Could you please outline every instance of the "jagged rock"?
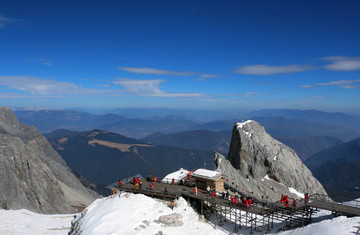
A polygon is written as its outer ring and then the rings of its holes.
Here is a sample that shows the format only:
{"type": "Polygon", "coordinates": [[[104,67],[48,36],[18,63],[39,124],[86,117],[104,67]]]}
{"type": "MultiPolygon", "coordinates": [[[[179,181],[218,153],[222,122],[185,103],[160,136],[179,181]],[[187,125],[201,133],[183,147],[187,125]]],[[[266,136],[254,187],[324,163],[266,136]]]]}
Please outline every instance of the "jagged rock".
{"type": "Polygon", "coordinates": [[[172,213],[172,214],[160,216],[158,220],[159,220],[159,222],[164,224],[166,228],[167,227],[178,227],[183,225],[183,222],[181,221],[182,217],[182,215],[178,213],[172,213]]]}
{"type": "Polygon", "coordinates": [[[326,193],[319,181],[314,178],[311,172],[302,162],[292,149],[276,140],[266,133],[264,127],[254,121],[247,121],[243,123],[235,123],[227,159],[219,153],[215,153],[215,162],[218,171],[225,175],[240,188],[248,192],[252,192],[256,195],[262,197],[268,197],[271,201],[279,201],[281,194],[286,194],[294,198],[299,196],[290,192],[288,188],[292,188],[299,192],[312,194],[315,193],[326,194],[326,193]]]}
{"type": "Polygon", "coordinates": [[[84,207],[91,203],[97,196],[97,194],[85,188],[67,166],[64,161],[51,146],[47,141],[34,127],[30,127],[20,124],[12,111],[6,107],[0,107],[0,205],[5,206],[9,209],[18,209],[23,208],[42,213],[69,213],[76,212],[78,208],[84,207]]]}

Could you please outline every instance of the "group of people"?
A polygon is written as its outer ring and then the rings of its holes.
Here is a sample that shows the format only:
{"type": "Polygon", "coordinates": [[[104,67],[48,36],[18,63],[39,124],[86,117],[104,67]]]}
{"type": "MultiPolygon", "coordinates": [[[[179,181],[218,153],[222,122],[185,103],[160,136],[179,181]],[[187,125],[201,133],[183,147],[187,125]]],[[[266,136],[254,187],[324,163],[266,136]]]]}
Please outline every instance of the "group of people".
{"type": "Polygon", "coordinates": [[[152,182],[157,182],[157,177],[155,176],[151,177],[153,176],[148,176],[146,179],[147,181],[152,182]]]}
{"type": "Polygon", "coordinates": [[[141,182],[140,178],[136,177],[133,177],[131,183],[132,184],[140,186],[142,185],[142,180],[141,182]]]}
{"type": "Polygon", "coordinates": [[[237,206],[241,200],[241,204],[243,207],[250,208],[251,204],[252,205],[254,201],[254,199],[249,197],[244,196],[238,197],[240,196],[236,194],[235,196],[230,196],[230,201],[236,205],[237,206]]]}
{"type": "MultiPolygon", "coordinates": [[[[281,195],[281,203],[285,205],[285,207],[289,207],[290,205],[290,200],[287,195],[281,195]]],[[[292,203],[292,207],[295,208],[297,204],[297,200],[298,199],[294,198],[292,203]]],[[[305,204],[309,203],[308,202],[308,193],[305,193],[304,200],[305,204]]]]}
{"type": "Polygon", "coordinates": [[[232,194],[231,197],[229,191],[224,192],[223,190],[222,194],[222,198],[224,199],[228,199],[229,200],[237,206],[241,201],[241,204],[243,207],[250,208],[250,207],[254,202],[254,198],[243,196],[238,196],[240,195],[236,193],[234,196],[232,194]]]}
{"type": "Polygon", "coordinates": [[[281,195],[281,203],[285,205],[285,207],[289,207],[289,205],[290,201],[287,195],[281,195]]]}

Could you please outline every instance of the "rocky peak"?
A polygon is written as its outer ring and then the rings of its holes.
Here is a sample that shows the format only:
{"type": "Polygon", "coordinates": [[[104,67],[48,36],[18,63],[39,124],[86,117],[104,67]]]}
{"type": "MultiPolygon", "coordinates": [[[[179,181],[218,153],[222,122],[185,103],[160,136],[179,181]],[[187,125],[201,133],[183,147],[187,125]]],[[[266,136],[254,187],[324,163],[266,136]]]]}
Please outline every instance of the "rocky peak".
{"type": "Polygon", "coordinates": [[[233,129],[232,137],[228,154],[227,159],[216,153],[215,162],[219,171],[226,175],[237,184],[248,191],[267,196],[274,201],[279,200],[281,194],[292,194],[295,198],[297,195],[290,192],[295,190],[302,193],[306,192],[310,194],[317,193],[326,194],[321,184],[313,176],[311,172],[303,163],[292,149],[271,137],[259,123],[250,120],[242,123],[235,123],[233,129]]]}
{"type": "Polygon", "coordinates": [[[0,107],[0,133],[3,134],[8,134],[14,136],[20,137],[21,133],[20,126],[20,124],[14,113],[7,107],[0,107]]]}
{"type": "Polygon", "coordinates": [[[56,152],[47,141],[34,127],[30,127],[20,124],[13,112],[8,107],[0,107],[0,207],[11,209],[19,209],[23,208],[38,212],[47,213],[67,213],[76,212],[76,208],[84,207],[91,203],[97,196],[97,194],[85,188],[67,166],[61,157],[56,152]]]}

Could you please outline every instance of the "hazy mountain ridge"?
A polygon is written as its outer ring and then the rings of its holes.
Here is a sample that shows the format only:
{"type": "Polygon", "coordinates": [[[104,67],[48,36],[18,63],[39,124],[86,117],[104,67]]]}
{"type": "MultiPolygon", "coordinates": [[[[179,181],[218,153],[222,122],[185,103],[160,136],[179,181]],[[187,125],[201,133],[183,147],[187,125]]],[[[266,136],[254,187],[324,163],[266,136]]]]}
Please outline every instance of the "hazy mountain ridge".
{"type": "Polygon", "coordinates": [[[49,141],[55,149],[64,159],[71,168],[96,185],[103,186],[110,184],[116,181],[120,178],[125,178],[140,173],[145,177],[152,173],[157,176],[165,175],[170,172],[175,171],[182,167],[189,169],[195,169],[203,167],[205,163],[207,167],[212,168],[213,164],[213,152],[208,150],[195,150],[164,146],[150,144],[139,140],[130,138],[111,132],[100,130],[93,130],[76,133],[78,134],[67,137],[62,135],[59,137],[49,139],[49,141]]]}
{"type": "Polygon", "coordinates": [[[307,160],[308,158],[317,153],[323,150],[327,149],[343,144],[343,142],[337,138],[325,136],[276,136],[275,134],[274,138],[288,146],[292,148],[303,161],[307,160]]]}
{"type": "MultiPolygon", "coordinates": [[[[198,130],[220,131],[227,130],[236,122],[240,121],[240,119],[232,119],[216,120],[204,123],[197,123],[188,119],[182,119],[181,116],[170,116],[152,119],[140,118],[128,118],[114,114],[106,114],[102,115],[92,114],[80,111],[66,110],[16,110],[15,113],[21,122],[27,125],[32,125],[38,128],[41,133],[47,133],[57,129],[67,129],[77,131],[84,131],[94,129],[100,129],[119,133],[134,138],[143,138],[154,133],[163,133],[168,134],[187,131],[198,130]]],[[[260,116],[251,118],[261,123],[271,135],[284,136],[329,136],[338,138],[344,141],[348,141],[359,136],[360,130],[356,129],[357,118],[344,114],[335,114],[317,111],[302,111],[295,110],[294,113],[299,112],[303,114],[295,118],[293,116],[285,117],[279,115],[275,116],[273,114],[268,117],[260,116]],[[327,123],[322,121],[324,116],[329,116],[328,120],[337,119],[339,115],[352,120],[352,122],[335,122],[327,123]],[[314,113],[323,117],[317,121],[315,117],[310,117],[314,113]],[[348,124],[354,123],[355,126],[351,127],[341,126],[344,123],[348,124]],[[339,126],[335,123],[340,123],[339,126]]]]}
{"type": "Polygon", "coordinates": [[[156,133],[148,136],[142,140],[148,143],[160,145],[164,145],[177,147],[189,149],[204,150],[211,150],[226,154],[228,150],[230,142],[231,136],[231,131],[227,131],[217,132],[205,130],[195,130],[193,131],[189,131],[170,134],[156,133]]]}
{"type": "Polygon", "coordinates": [[[308,159],[305,163],[324,186],[331,196],[336,197],[343,197],[352,199],[360,197],[360,138],[356,139],[335,147],[319,152],[308,159]]]}
{"type": "MultiPolygon", "coordinates": [[[[346,129],[351,131],[351,137],[343,140],[347,141],[356,138],[360,133],[360,117],[338,112],[333,113],[325,112],[317,110],[306,110],[284,109],[263,109],[265,110],[253,111],[245,115],[252,118],[257,117],[282,117],[288,119],[298,119],[310,121],[314,122],[317,124],[325,124],[331,126],[341,127],[345,127],[346,129]],[[353,133],[354,131],[355,135],[352,135],[353,133]]],[[[341,139],[343,137],[337,137],[341,139]]]]}

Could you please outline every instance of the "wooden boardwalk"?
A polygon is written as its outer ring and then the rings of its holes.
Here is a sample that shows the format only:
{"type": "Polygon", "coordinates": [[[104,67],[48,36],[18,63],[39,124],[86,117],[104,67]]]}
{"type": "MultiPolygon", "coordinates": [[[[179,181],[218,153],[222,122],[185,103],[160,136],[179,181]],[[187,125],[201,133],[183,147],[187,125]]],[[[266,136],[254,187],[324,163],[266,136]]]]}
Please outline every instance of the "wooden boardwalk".
{"type": "MultiPolygon", "coordinates": [[[[310,222],[312,214],[318,209],[323,209],[331,211],[335,214],[340,214],[350,216],[360,216],[360,207],[336,203],[331,200],[328,196],[315,194],[309,197],[309,203],[305,203],[304,200],[299,200],[295,208],[285,206],[279,202],[271,202],[256,198],[252,195],[243,195],[254,198],[254,204],[247,208],[240,203],[236,205],[229,200],[218,196],[213,198],[205,190],[198,190],[197,194],[194,193],[194,188],[187,186],[175,184],[167,184],[158,182],[154,182],[154,189],[149,187],[149,182],[142,178],[143,186],[138,186],[128,183],[124,184],[120,191],[126,192],[139,193],[150,196],[167,200],[172,200],[181,196],[185,198],[190,204],[199,210],[200,215],[209,219],[213,215],[214,222],[214,226],[217,226],[216,221],[220,219],[219,225],[223,224],[221,219],[226,218],[230,220],[230,234],[237,231],[241,226],[245,227],[245,231],[253,232],[253,230],[260,232],[263,234],[267,232],[273,227],[274,221],[281,223],[282,230],[303,226],[310,222]]],[[[118,190],[115,183],[108,186],[109,189],[118,190]]],[[[244,193],[229,187],[228,188],[241,194],[244,193]]]]}

